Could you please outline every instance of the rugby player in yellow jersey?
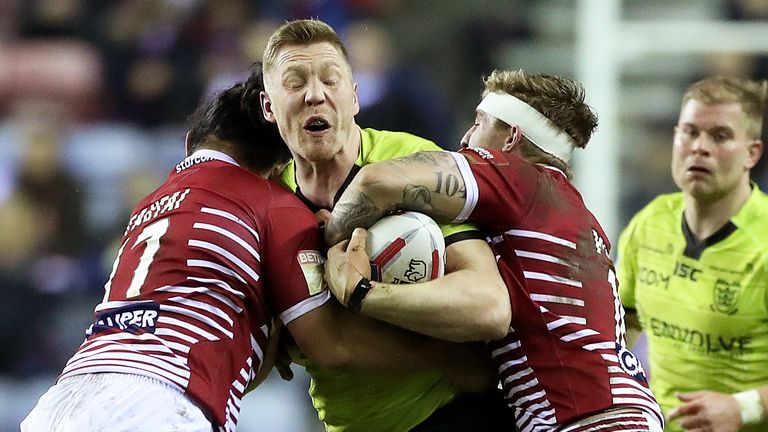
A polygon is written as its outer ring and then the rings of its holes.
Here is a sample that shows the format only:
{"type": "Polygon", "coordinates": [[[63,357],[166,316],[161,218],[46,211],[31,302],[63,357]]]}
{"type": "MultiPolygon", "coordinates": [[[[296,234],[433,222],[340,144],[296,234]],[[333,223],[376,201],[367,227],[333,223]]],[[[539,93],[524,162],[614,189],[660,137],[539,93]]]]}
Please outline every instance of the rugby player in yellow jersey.
{"type": "Polygon", "coordinates": [[[674,180],[681,192],[658,197],[634,217],[620,238],[618,276],[622,301],[631,319],[636,314],[648,339],[651,387],[668,419],[666,431],[767,431],[766,408],[768,404],[768,198],[750,179],[750,172],[761,156],[764,147],[760,139],[765,101],[765,84],[745,80],[713,78],[694,83],[685,93],[678,122],[675,128],[671,167],[674,180]]]}
{"type": "MultiPolygon", "coordinates": [[[[359,128],[353,119],[359,110],[356,88],[344,46],[332,28],[319,20],[299,20],[286,23],[273,33],[264,52],[264,88],[260,100],[266,120],[276,123],[293,156],[293,161],[284,172],[282,179],[314,211],[326,214],[361,165],[405,155],[421,150],[440,150],[434,143],[408,134],[359,128]]],[[[313,379],[310,391],[314,404],[329,431],[369,432],[492,431],[502,427],[505,407],[500,394],[462,395],[439,373],[420,373],[400,377],[333,373],[308,363],[307,369],[313,379]]],[[[474,301],[451,314],[460,314],[466,325],[460,329],[447,329],[447,337],[455,341],[488,340],[502,337],[507,333],[510,322],[509,295],[496,267],[493,255],[483,236],[470,227],[448,227],[446,272],[454,272],[451,282],[440,286],[445,290],[462,290],[474,301]]]]}

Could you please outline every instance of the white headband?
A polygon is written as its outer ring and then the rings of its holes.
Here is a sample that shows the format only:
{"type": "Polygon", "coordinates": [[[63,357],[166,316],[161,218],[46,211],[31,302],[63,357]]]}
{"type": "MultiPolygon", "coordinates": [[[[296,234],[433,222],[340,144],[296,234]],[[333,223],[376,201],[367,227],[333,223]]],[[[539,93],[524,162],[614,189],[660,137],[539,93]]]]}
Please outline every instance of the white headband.
{"type": "Polygon", "coordinates": [[[544,151],[567,163],[571,156],[575,144],[571,138],[537,110],[521,100],[509,94],[489,92],[476,108],[510,125],[519,125],[524,136],[535,145],[544,151]]]}

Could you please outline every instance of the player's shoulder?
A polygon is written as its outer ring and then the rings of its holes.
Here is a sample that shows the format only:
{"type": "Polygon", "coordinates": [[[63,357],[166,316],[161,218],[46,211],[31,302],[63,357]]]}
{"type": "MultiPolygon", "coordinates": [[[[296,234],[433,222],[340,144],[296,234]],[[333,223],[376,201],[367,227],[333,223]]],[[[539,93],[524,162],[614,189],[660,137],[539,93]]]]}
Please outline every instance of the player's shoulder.
{"type": "Polygon", "coordinates": [[[680,223],[680,216],[684,208],[683,195],[680,191],[675,193],[665,194],[657,196],[637,213],[632,219],[632,223],[637,224],[647,223],[651,221],[667,223],[671,223],[676,225],[680,223]]]}
{"type": "Polygon", "coordinates": [[[405,132],[400,132],[380,130],[365,128],[361,130],[362,157],[366,164],[368,163],[396,158],[420,151],[437,151],[442,150],[438,145],[427,139],[405,132]]]}
{"type": "MultiPolygon", "coordinates": [[[[757,185],[754,185],[752,193],[745,205],[732,220],[739,228],[748,231],[755,239],[764,239],[768,237],[768,195],[761,191],[757,185]]],[[[764,244],[763,240],[759,240],[759,244],[764,244]]]]}
{"type": "Polygon", "coordinates": [[[681,192],[659,195],[634,215],[622,233],[619,240],[619,249],[622,250],[635,245],[637,241],[649,236],[652,237],[660,232],[674,232],[679,229],[681,216],[684,210],[684,206],[682,193],[681,192]]]}

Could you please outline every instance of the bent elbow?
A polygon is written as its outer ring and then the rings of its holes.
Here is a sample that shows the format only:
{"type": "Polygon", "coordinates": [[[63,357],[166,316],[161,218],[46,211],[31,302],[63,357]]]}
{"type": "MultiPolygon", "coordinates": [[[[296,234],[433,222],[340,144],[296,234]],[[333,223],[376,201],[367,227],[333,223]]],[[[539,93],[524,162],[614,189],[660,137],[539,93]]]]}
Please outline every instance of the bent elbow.
{"type": "Polygon", "coordinates": [[[503,338],[509,333],[511,324],[511,308],[507,306],[496,306],[492,312],[489,312],[488,323],[488,336],[487,340],[497,340],[503,338]]]}
{"type": "Polygon", "coordinates": [[[499,295],[490,296],[483,309],[483,314],[484,318],[483,322],[484,340],[497,340],[503,338],[509,333],[511,322],[511,309],[508,295],[505,288],[503,291],[497,290],[492,292],[499,292],[499,295]]]}

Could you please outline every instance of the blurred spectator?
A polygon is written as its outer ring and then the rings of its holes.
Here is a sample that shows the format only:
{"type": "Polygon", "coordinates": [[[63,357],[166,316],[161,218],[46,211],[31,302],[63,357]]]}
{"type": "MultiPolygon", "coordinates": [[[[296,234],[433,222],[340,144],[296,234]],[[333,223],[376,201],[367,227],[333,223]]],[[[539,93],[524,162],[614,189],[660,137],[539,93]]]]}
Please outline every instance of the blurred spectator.
{"type": "Polygon", "coordinates": [[[357,121],[375,129],[390,130],[402,130],[432,140],[445,148],[458,148],[459,142],[453,135],[452,121],[453,117],[452,105],[440,90],[438,82],[426,71],[400,61],[396,47],[389,32],[377,21],[367,20],[359,20],[349,25],[344,32],[344,37],[357,83],[360,108],[357,121]]]}

